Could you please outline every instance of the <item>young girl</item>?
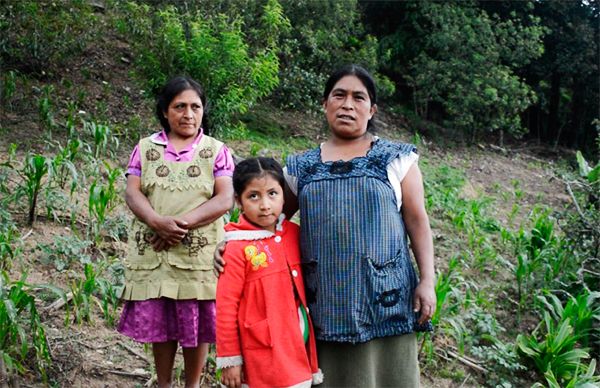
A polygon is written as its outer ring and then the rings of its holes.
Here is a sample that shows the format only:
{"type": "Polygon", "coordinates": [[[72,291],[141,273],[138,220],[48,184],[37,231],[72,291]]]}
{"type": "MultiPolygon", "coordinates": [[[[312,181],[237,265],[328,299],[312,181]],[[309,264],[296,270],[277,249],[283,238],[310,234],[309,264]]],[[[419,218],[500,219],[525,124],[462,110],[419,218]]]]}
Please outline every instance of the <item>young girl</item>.
{"type": "Polygon", "coordinates": [[[286,199],[286,214],[291,215],[299,208],[302,228],[301,247],[308,306],[314,322],[320,363],[327,376],[324,387],[419,387],[418,354],[415,331],[432,330],[429,321],[435,310],[433,251],[431,231],[425,209],[422,178],[416,161],[418,157],[414,146],[380,139],[368,131],[377,108],[374,81],[365,69],[352,65],[336,71],[327,81],[323,96],[323,105],[330,130],[330,138],[319,147],[302,154],[288,157],[286,165],[290,192],[286,199]],[[407,234],[419,269],[420,279],[416,275],[410,255],[407,234]]]}
{"type": "Polygon", "coordinates": [[[190,78],[178,77],[167,82],[157,99],[156,114],[164,129],[140,141],[131,155],[127,173],[126,203],[135,216],[129,231],[128,254],[124,261],[126,268],[126,279],[122,298],[126,300],[118,330],[137,341],[152,344],[159,387],[170,387],[175,354],[179,343],[183,347],[186,387],[198,387],[209,344],[215,341],[215,312],[216,280],[212,273],[212,253],[217,242],[222,240],[223,214],[233,206],[233,191],[231,178],[234,166],[230,152],[222,143],[206,134],[205,95],[199,84],[190,78]]]}
{"type": "Polygon", "coordinates": [[[300,263],[299,240],[299,229],[297,225],[285,220],[282,214],[284,177],[281,167],[271,158],[246,159],[237,165],[233,177],[233,182],[236,200],[242,211],[239,222],[226,225],[224,257],[228,264],[227,271],[219,278],[217,290],[217,367],[222,368],[222,383],[228,387],[309,387],[322,381],[322,375],[318,369],[314,335],[311,321],[308,317],[300,263]]]}

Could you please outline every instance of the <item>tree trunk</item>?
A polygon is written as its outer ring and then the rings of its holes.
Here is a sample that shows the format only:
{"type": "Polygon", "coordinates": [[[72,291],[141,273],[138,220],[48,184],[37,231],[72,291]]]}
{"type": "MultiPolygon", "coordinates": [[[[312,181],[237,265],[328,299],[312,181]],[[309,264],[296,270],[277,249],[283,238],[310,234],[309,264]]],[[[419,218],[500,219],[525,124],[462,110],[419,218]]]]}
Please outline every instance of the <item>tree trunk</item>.
{"type": "Polygon", "coordinates": [[[554,143],[558,140],[557,138],[559,126],[559,119],[560,97],[560,74],[556,71],[552,73],[551,81],[551,85],[549,103],[549,111],[547,127],[547,131],[546,135],[543,140],[554,143]]]}
{"type": "Polygon", "coordinates": [[[585,116],[585,100],[582,92],[586,89],[585,85],[577,84],[573,88],[573,95],[571,103],[569,126],[564,133],[565,137],[565,144],[570,147],[577,149],[586,148],[585,135],[583,125],[583,119],[585,116]]]}

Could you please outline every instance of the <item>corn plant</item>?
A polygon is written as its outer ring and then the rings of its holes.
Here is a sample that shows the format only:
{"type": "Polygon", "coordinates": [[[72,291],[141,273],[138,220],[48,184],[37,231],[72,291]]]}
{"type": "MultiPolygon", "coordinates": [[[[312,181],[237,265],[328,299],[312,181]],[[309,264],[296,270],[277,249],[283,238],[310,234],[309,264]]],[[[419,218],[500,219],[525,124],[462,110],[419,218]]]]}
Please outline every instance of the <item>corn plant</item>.
{"type": "Polygon", "coordinates": [[[100,299],[102,311],[105,320],[108,326],[113,327],[115,324],[117,316],[117,309],[119,302],[120,298],[118,288],[114,286],[113,282],[103,278],[99,278],[97,281],[97,287],[100,295],[100,299]]]}
{"type": "Polygon", "coordinates": [[[4,230],[0,231],[0,270],[9,270],[12,266],[13,261],[21,252],[20,240],[18,240],[18,233],[16,229],[12,227],[9,227],[4,230]]]}
{"type": "Polygon", "coordinates": [[[431,320],[433,325],[437,325],[440,321],[440,317],[444,314],[448,316],[458,313],[459,306],[455,303],[449,305],[451,298],[460,299],[460,291],[457,287],[458,284],[464,281],[460,273],[459,268],[460,262],[457,256],[451,258],[448,264],[448,271],[444,274],[438,272],[435,289],[437,299],[435,312],[431,320]]]}
{"type": "MultiPolygon", "coordinates": [[[[96,273],[91,263],[88,264],[85,264],[84,271],[84,278],[75,280],[71,284],[70,290],[73,296],[72,305],[75,322],[80,325],[84,322],[92,322],[92,303],[93,293],[97,290],[96,273]]],[[[69,316],[67,313],[67,320],[69,316]]]]}
{"type": "Polygon", "coordinates": [[[30,155],[32,154],[26,156],[25,162],[20,174],[24,182],[24,186],[20,188],[25,191],[28,201],[28,223],[31,227],[36,219],[36,208],[39,194],[44,182],[43,179],[46,175],[50,175],[52,172],[52,160],[42,155],[30,155]]]}
{"type": "Polygon", "coordinates": [[[51,96],[54,92],[54,89],[52,85],[46,85],[42,87],[42,96],[38,98],[38,115],[39,123],[41,128],[45,128],[48,132],[50,138],[52,138],[52,131],[55,126],[55,122],[53,110],[53,106],[51,96]]]}
{"type": "Polygon", "coordinates": [[[105,166],[108,172],[107,178],[107,182],[103,184],[96,179],[92,184],[89,191],[88,204],[88,209],[90,217],[94,220],[91,224],[91,231],[97,244],[100,239],[100,234],[102,229],[105,224],[107,215],[116,205],[120,197],[117,190],[116,181],[118,177],[122,175],[122,170],[118,168],[112,168],[105,162],[105,166]]]}
{"type": "MultiPolygon", "coordinates": [[[[99,160],[100,156],[107,153],[108,147],[109,145],[114,147],[114,149],[117,149],[119,145],[119,139],[113,135],[111,128],[107,125],[94,122],[89,122],[85,121],[84,124],[84,128],[92,137],[94,142],[93,151],[93,155],[95,160],[99,160]]],[[[111,157],[115,154],[112,152],[108,152],[111,157]]]]}
{"type": "Polygon", "coordinates": [[[68,178],[71,182],[70,190],[71,194],[76,190],[78,177],[79,175],[75,163],[82,150],[83,146],[81,140],[77,138],[71,138],[64,147],[59,144],[58,147],[58,152],[52,160],[53,168],[56,180],[60,188],[64,189],[68,178]]]}
{"type": "Polygon", "coordinates": [[[36,308],[34,296],[26,290],[25,275],[18,281],[11,282],[7,273],[3,270],[0,276],[0,332],[0,357],[3,361],[9,373],[17,372],[23,374],[26,370],[26,362],[32,354],[36,366],[41,374],[43,379],[46,380],[46,369],[50,365],[51,359],[44,328],[36,308]]]}
{"type": "Polygon", "coordinates": [[[4,76],[2,79],[2,86],[0,89],[0,100],[3,111],[8,110],[12,110],[12,100],[16,90],[16,84],[17,74],[14,70],[10,70],[4,74],[4,76]]]}

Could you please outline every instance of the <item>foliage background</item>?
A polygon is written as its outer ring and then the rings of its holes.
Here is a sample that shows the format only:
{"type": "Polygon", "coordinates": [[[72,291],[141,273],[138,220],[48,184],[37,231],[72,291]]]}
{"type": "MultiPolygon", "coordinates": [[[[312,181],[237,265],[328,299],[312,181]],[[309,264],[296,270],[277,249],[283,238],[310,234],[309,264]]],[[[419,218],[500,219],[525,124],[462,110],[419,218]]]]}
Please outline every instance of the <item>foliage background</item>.
{"type": "MultiPolygon", "coordinates": [[[[438,311],[434,319],[438,331],[420,338],[423,373],[431,379],[449,379],[456,385],[516,386],[597,386],[596,360],[600,350],[600,216],[599,181],[600,126],[599,27],[598,1],[436,1],[292,0],[168,1],[0,0],[0,131],[6,140],[0,158],[0,339],[0,381],[25,379],[32,385],[70,385],[79,362],[66,333],[104,330],[113,334],[123,273],[120,263],[130,215],[122,201],[122,168],[135,141],[156,129],[151,97],[165,80],[176,74],[189,74],[207,88],[212,133],[235,146],[241,156],[272,155],[283,160],[287,154],[315,146],[324,136],[320,111],[322,87],[329,73],[343,63],[360,63],[376,76],[381,100],[379,125],[386,135],[416,143],[421,151],[428,209],[436,237],[438,311]],[[513,165],[544,173],[554,192],[531,192],[538,179],[534,173],[510,177],[513,165]],[[486,176],[485,185],[474,193],[464,171],[469,168],[486,176]],[[495,149],[501,155],[477,157],[480,149],[495,149]]],[[[153,372],[147,361],[136,376],[151,384],[153,372]]],[[[207,385],[217,384],[213,358],[205,375],[207,385]]],[[[137,359],[144,359],[144,349],[134,350],[137,359]]]]}

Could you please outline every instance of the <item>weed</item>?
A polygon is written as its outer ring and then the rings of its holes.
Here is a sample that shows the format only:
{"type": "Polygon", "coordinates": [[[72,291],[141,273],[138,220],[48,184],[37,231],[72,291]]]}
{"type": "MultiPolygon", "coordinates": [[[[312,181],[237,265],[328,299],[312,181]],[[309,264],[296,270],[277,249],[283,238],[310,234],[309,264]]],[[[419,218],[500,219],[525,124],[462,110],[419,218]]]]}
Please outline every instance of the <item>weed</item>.
{"type": "Polygon", "coordinates": [[[491,370],[491,374],[488,378],[489,386],[513,386],[509,383],[515,381],[515,374],[526,369],[521,363],[518,354],[516,345],[510,342],[506,343],[503,342],[493,335],[483,335],[482,338],[491,345],[473,346],[471,350],[474,356],[490,364],[496,366],[491,370]]]}
{"type": "Polygon", "coordinates": [[[52,264],[59,271],[64,271],[65,269],[69,269],[73,261],[77,261],[84,265],[91,263],[91,257],[88,251],[91,245],[91,242],[82,240],[72,234],[67,236],[56,236],[52,244],[39,244],[36,248],[42,252],[41,262],[52,264]]]}
{"type": "Polygon", "coordinates": [[[600,321],[600,303],[597,302],[600,300],[600,292],[591,292],[584,289],[580,294],[574,297],[569,294],[565,307],[555,294],[539,295],[538,299],[541,303],[543,308],[552,315],[556,321],[562,321],[569,319],[577,336],[579,341],[583,347],[588,347],[594,339],[600,339],[600,328],[594,326],[594,322],[600,321]]]}

